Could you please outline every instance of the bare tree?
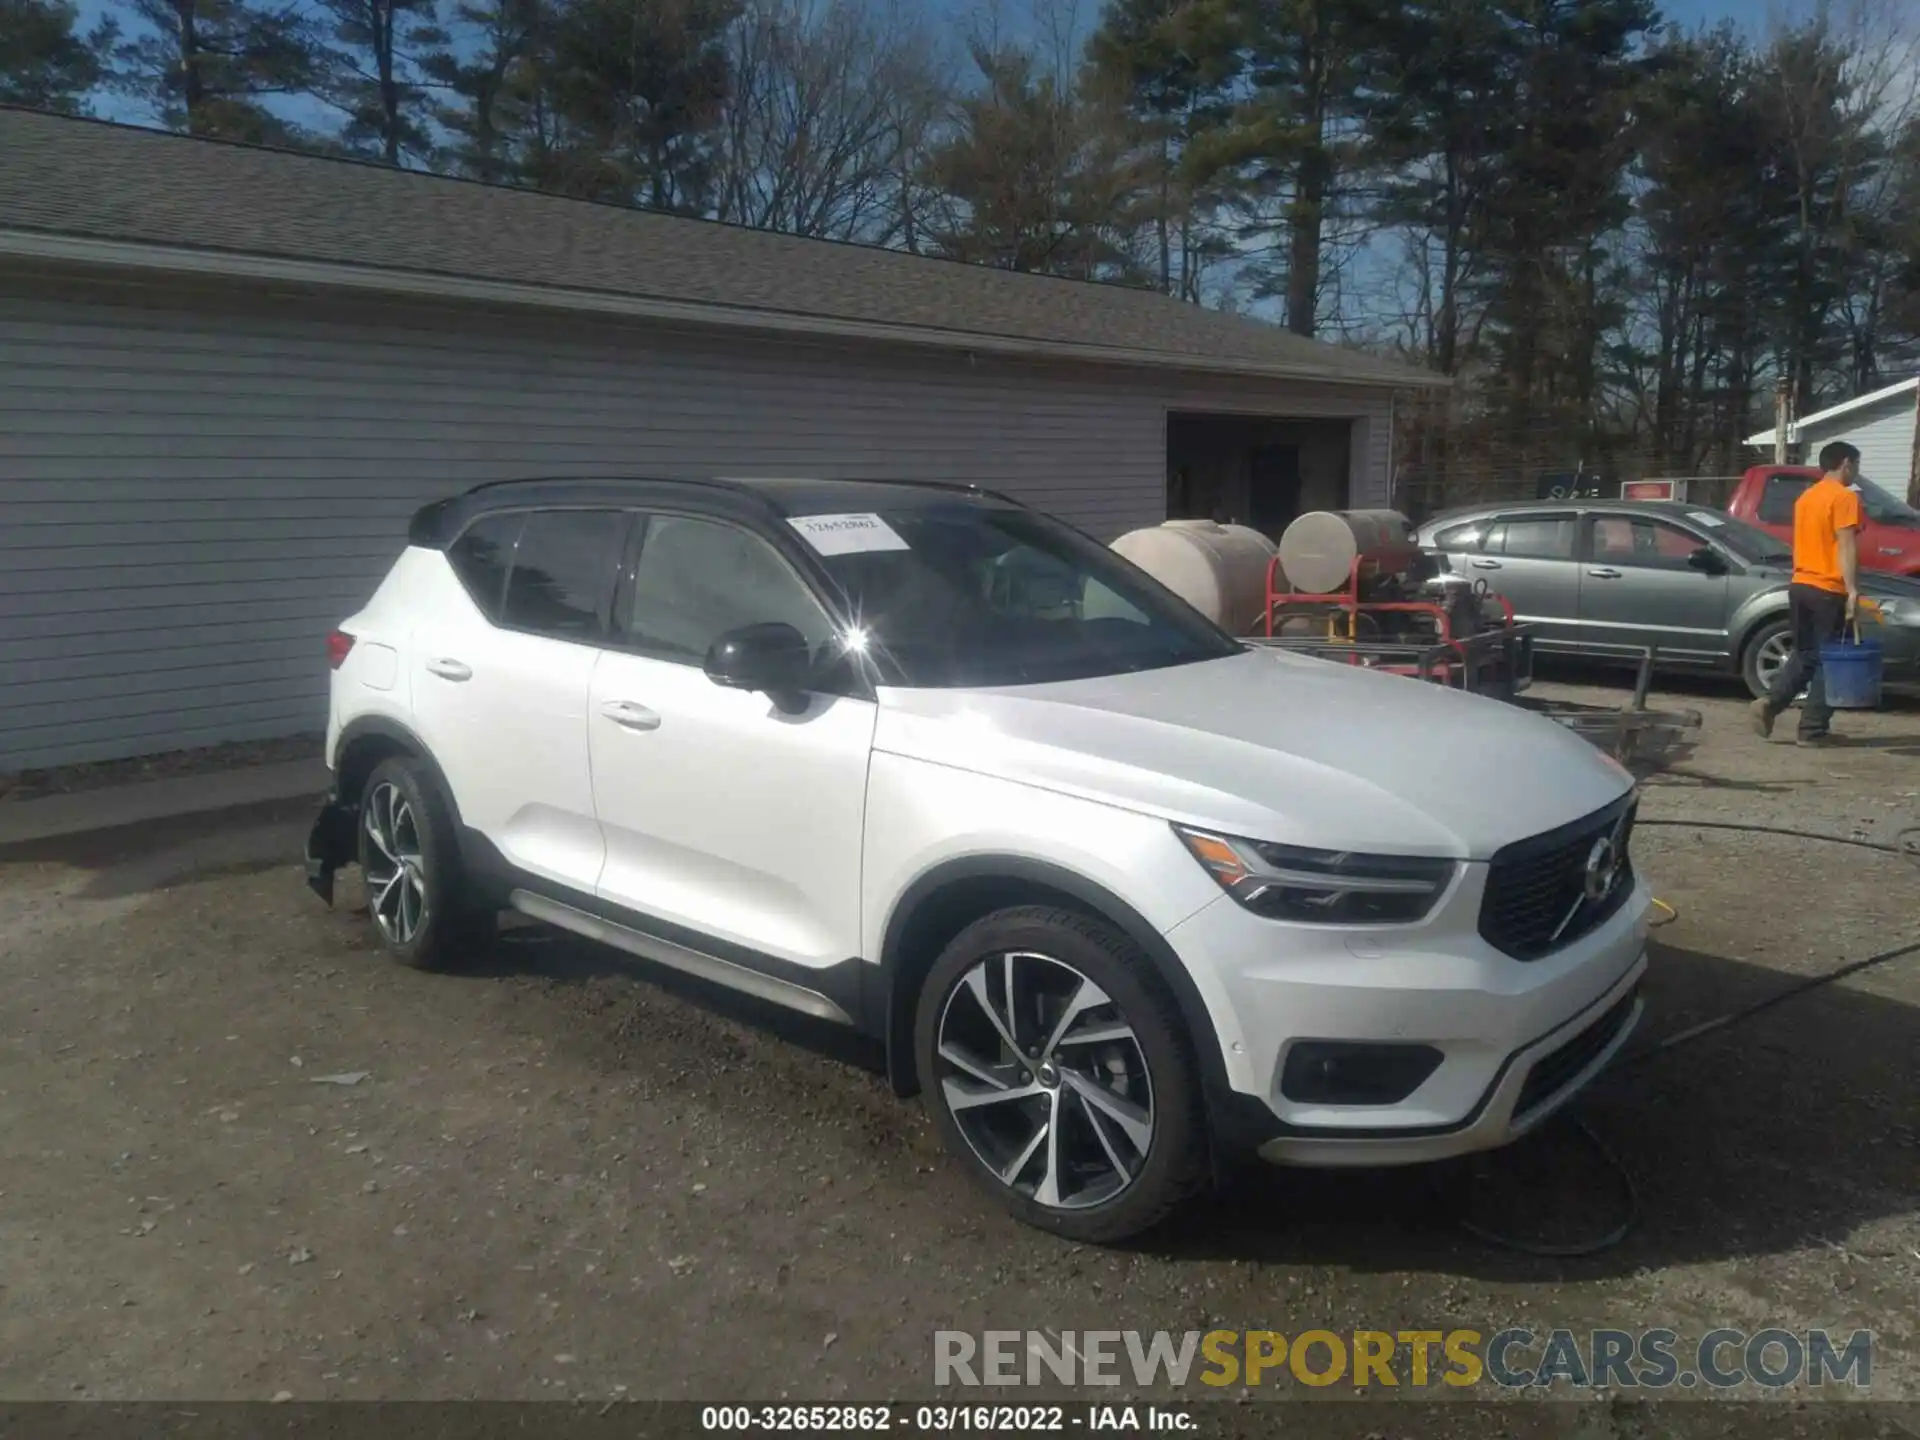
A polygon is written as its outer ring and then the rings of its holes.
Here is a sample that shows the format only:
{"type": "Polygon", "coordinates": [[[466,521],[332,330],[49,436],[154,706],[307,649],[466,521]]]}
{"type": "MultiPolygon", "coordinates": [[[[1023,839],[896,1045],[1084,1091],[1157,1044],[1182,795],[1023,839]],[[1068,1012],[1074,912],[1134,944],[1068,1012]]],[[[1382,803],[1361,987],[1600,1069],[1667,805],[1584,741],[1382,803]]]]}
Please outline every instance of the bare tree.
{"type": "Polygon", "coordinates": [[[898,238],[904,220],[897,191],[944,100],[932,47],[917,23],[897,8],[881,9],[860,0],[752,0],[730,35],[732,87],[722,135],[717,210],[721,220],[814,237],[886,241],[898,238]]]}

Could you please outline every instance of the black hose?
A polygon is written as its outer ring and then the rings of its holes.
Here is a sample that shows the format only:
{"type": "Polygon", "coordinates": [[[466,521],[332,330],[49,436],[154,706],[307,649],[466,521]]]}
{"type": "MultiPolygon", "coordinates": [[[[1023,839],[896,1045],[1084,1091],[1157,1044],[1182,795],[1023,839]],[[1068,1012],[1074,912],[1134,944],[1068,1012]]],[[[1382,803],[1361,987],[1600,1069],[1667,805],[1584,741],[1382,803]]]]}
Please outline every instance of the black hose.
{"type": "MultiPolygon", "coordinates": [[[[1633,1069],[1657,1056],[1741,1022],[1767,1010],[1862,971],[1920,952],[1920,939],[1804,980],[1771,996],[1676,1033],[1618,1060],[1607,1072],[1608,1077],[1633,1069]]],[[[1561,1246],[1498,1234],[1457,1214],[1454,1218],[1460,1228],[1489,1245],[1538,1258],[1582,1258],[1610,1248],[1624,1240],[1639,1219],[1639,1197],[1632,1173],[1585,1120],[1575,1117],[1572,1123],[1619,1179],[1625,1201],[1625,1216],[1613,1230],[1593,1241],[1561,1246]]],[[[1905,828],[1889,843],[1786,827],[1737,822],[1665,818],[1639,818],[1635,827],[1654,826],[1767,834],[1854,847],[1920,861],[1920,825],[1905,828]]]]}
{"type": "Polygon", "coordinates": [[[1920,939],[1809,978],[1751,1004],[1676,1033],[1620,1059],[1608,1072],[1612,1075],[1634,1067],[1657,1055],[1752,1017],[1778,1005],[1857,973],[1901,958],[1920,953],[1920,939]]]}
{"type": "Polygon", "coordinates": [[[1698,820],[1681,817],[1667,818],[1640,817],[1634,823],[1636,829],[1652,826],[1755,833],[1818,841],[1874,851],[1920,861],[1920,825],[1910,826],[1898,833],[1892,843],[1787,827],[1741,822],[1698,820]]]}
{"type": "Polygon", "coordinates": [[[1557,1244],[1550,1242],[1527,1240],[1505,1235],[1480,1225],[1460,1214],[1454,1216],[1455,1223],[1468,1234],[1496,1247],[1539,1258],[1583,1258],[1609,1249],[1623,1241],[1638,1222],[1640,1205],[1637,1187],[1630,1170],[1610,1149],[1595,1130],[1583,1119],[1572,1116],[1570,1122],[1617,1178],[1624,1200],[1624,1216],[1613,1229],[1591,1241],[1557,1244]]]}

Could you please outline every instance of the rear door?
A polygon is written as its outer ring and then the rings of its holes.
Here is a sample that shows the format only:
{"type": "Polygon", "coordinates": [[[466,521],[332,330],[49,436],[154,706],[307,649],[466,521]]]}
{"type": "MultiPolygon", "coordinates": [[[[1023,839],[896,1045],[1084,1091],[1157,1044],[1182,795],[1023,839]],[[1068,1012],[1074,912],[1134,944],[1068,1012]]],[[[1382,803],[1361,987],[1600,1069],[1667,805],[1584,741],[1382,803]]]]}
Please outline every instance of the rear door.
{"type": "Polygon", "coordinates": [[[1581,643],[1592,651],[1655,648],[1663,661],[1716,667],[1728,658],[1729,578],[1725,569],[1715,575],[1692,567],[1688,558],[1701,547],[1712,548],[1707,538],[1678,523],[1644,514],[1591,512],[1582,522],[1579,602],[1581,643]]]}
{"type": "Polygon", "coordinates": [[[1492,592],[1504,596],[1514,608],[1516,620],[1533,627],[1536,647],[1545,650],[1572,650],[1579,640],[1579,569],[1576,556],[1577,511],[1511,513],[1489,517],[1478,550],[1454,555],[1451,568],[1475,580],[1484,579],[1492,592]]]}
{"type": "Polygon", "coordinates": [[[592,676],[611,621],[612,597],[629,517],[616,510],[531,510],[481,518],[450,548],[448,558],[473,604],[438,605],[422,617],[413,634],[412,708],[416,727],[446,779],[464,824],[481,833],[511,866],[590,894],[606,853],[594,807],[588,757],[587,704],[592,676]]]}

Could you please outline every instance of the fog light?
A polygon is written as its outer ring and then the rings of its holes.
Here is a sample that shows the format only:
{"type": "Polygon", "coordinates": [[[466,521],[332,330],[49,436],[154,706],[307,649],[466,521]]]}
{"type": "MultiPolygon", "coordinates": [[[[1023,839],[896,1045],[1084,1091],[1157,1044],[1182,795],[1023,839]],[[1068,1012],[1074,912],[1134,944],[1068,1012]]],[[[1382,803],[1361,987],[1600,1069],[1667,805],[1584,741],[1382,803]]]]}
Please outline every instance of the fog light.
{"type": "Polygon", "coordinates": [[[1441,1065],[1443,1054],[1429,1045],[1309,1041],[1296,1042],[1290,1049],[1280,1078],[1283,1097],[1297,1103],[1382,1106],[1395,1104],[1407,1098],[1441,1065]]]}

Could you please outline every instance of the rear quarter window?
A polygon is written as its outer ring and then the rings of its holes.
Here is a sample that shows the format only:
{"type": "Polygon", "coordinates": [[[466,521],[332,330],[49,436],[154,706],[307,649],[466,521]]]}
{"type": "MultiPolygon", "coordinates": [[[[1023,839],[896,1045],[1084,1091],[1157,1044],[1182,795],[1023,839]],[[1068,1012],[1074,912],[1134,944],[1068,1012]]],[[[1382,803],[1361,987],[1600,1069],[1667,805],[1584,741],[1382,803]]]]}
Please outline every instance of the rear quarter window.
{"type": "Polygon", "coordinates": [[[507,577],[515,546],[525,519],[524,513],[485,516],[467,529],[447,551],[449,563],[474,603],[491,623],[499,621],[507,577]]]}
{"type": "Polygon", "coordinates": [[[1789,526],[1793,524],[1795,503],[1813,482],[1808,476],[1793,474],[1772,474],[1765,478],[1757,514],[1760,524],[1789,526]]]}
{"type": "Polygon", "coordinates": [[[530,513],[515,545],[499,622],[508,628],[577,641],[596,641],[608,632],[614,584],[626,536],[625,516],[618,511],[556,510],[530,513]]]}

